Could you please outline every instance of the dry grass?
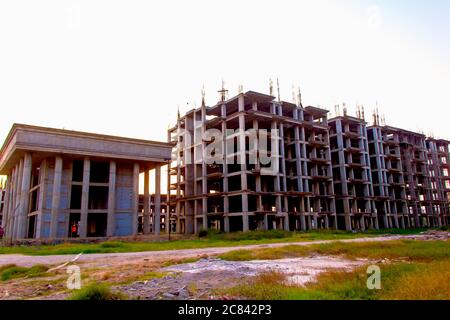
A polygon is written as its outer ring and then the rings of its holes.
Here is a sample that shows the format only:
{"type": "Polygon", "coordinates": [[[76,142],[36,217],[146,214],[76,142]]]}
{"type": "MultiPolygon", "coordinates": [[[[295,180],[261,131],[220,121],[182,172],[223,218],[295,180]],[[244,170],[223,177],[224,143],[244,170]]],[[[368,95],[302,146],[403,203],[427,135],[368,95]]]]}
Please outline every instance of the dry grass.
{"type": "Polygon", "coordinates": [[[351,272],[339,271],[326,272],[319,275],[316,282],[309,283],[304,287],[285,284],[285,275],[275,272],[261,274],[238,286],[224,290],[219,293],[235,297],[260,300],[450,300],[450,261],[444,262],[420,263],[400,263],[381,266],[381,280],[382,290],[371,290],[366,287],[367,275],[365,267],[359,268],[351,272]]]}
{"type": "Polygon", "coordinates": [[[446,259],[450,259],[450,244],[446,241],[425,241],[399,240],[397,241],[373,242],[358,242],[348,243],[338,242],[305,246],[293,245],[275,248],[267,248],[251,250],[236,250],[225,253],[219,256],[220,259],[235,261],[262,260],[269,260],[316,255],[328,255],[343,256],[350,259],[362,258],[375,259],[398,259],[416,261],[430,261],[446,259]]]}
{"type": "Polygon", "coordinates": [[[395,282],[389,292],[381,295],[381,298],[390,300],[394,299],[417,300],[450,300],[450,261],[441,261],[428,264],[418,265],[416,271],[401,275],[395,282]]]}

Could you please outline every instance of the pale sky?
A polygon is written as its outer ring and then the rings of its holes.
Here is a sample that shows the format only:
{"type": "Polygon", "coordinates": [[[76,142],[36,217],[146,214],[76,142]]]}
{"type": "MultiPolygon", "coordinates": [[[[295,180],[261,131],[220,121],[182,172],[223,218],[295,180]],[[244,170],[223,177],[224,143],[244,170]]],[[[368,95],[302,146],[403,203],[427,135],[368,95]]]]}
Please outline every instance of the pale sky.
{"type": "Polygon", "coordinates": [[[449,112],[450,94],[450,1],[368,0],[253,1],[249,0],[161,1],[64,1],[14,1],[0,0],[0,139],[2,143],[13,122],[166,141],[168,125],[174,125],[178,105],[183,113],[201,101],[201,86],[205,85],[207,105],[217,103],[222,77],[231,95],[237,94],[240,83],[246,89],[269,93],[269,78],[280,79],[282,99],[290,101],[292,97],[292,85],[301,85],[304,104],[334,109],[335,104],[345,102],[353,114],[357,103],[365,105],[368,116],[378,100],[380,112],[385,113],[388,124],[413,130],[421,130],[450,140],[449,112]]]}

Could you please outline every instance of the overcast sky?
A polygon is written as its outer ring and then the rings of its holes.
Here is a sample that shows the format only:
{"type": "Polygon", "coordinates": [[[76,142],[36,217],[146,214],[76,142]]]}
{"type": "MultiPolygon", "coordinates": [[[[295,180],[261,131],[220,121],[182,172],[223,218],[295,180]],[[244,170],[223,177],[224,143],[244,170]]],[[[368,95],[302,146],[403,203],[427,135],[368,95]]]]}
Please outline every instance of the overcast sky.
{"type": "Polygon", "coordinates": [[[449,111],[450,95],[450,1],[424,1],[397,0],[359,1],[296,0],[292,1],[212,1],[95,1],[40,1],[0,0],[0,141],[4,140],[11,126],[15,122],[165,141],[169,124],[174,125],[178,106],[184,112],[201,101],[201,86],[205,85],[207,104],[215,104],[219,97],[217,92],[223,77],[231,95],[237,94],[239,84],[246,90],[269,92],[269,78],[280,79],[282,100],[292,100],[292,85],[301,85],[304,104],[326,107],[334,112],[334,104],[345,102],[353,114],[356,103],[364,104],[368,115],[378,100],[380,112],[386,113],[387,124],[450,138],[449,111]]]}

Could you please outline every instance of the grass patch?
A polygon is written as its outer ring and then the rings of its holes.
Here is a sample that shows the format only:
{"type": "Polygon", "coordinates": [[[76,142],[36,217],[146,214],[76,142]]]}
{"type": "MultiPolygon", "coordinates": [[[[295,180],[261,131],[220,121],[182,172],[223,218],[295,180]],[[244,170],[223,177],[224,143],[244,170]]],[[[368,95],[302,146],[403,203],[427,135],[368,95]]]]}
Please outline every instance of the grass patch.
{"type": "Polygon", "coordinates": [[[162,263],[162,267],[167,267],[173,265],[183,264],[188,263],[192,263],[196,262],[201,258],[184,258],[186,259],[171,260],[165,261],[166,262],[162,263]]]}
{"type": "Polygon", "coordinates": [[[323,273],[317,277],[317,282],[311,283],[304,287],[284,285],[285,276],[279,273],[266,273],[255,277],[247,283],[223,291],[224,294],[259,300],[384,300],[388,299],[417,300],[450,300],[450,261],[438,261],[429,263],[399,263],[381,266],[381,290],[369,290],[366,285],[367,277],[366,268],[359,268],[351,272],[336,271],[323,273]]]}
{"type": "Polygon", "coordinates": [[[336,240],[378,236],[384,234],[415,234],[425,229],[396,230],[386,229],[384,230],[369,230],[365,232],[356,233],[337,230],[316,230],[305,232],[294,232],[279,230],[224,233],[220,233],[208,231],[204,238],[155,242],[141,242],[109,241],[101,243],[86,244],[74,243],[65,243],[54,245],[20,246],[0,246],[0,254],[50,255],[66,254],[112,253],[153,251],[187,249],[217,247],[226,247],[238,245],[244,245],[289,242],[298,242],[320,240],[336,240]]]}
{"type": "Polygon", "coordinates": [[[42,276],[46,274],[48,267],[41,265],[36,265],[29,268],[21,267],[11,264],[0,267],[0,281],[7,281],[12,279],[23,278],[33,278],[42,276]]]}
{"type": "Polygon", "coordinates": [[[91,284],[81,289],[76,291],[71,295],[69,296],[68,300],[122,300],[126,298],[123,294],[114,292],[105,284],[91,284]]]}
{"type": "Polygon", "coordinates": [[[397,241],[375,242],[362,242],[344,243],[340,242],[302,246],[293,245],[275,248],[266,248],[251,250],[239,250],[231,251],[218,256],[219,258],[232,261],[267,260],[308,256],[316,254],[323,255],[341,255],[351,259],[357,258],[380,259],[399,259],[419,261],[426,261],[450,259],[450,246],[448,241],[425,241],[403,240],[395,240],[397,241]]]}

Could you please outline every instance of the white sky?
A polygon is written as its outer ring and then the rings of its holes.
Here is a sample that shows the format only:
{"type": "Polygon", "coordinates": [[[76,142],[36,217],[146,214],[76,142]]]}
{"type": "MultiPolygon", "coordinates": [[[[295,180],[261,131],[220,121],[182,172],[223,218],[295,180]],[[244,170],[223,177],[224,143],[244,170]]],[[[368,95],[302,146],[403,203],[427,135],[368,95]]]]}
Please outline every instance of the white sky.
{"type": "Polygon", "coordinates": [[[231,95],[236,94],[241,83],[245,90],[268,92],[269,78],[280,79],[282,100],[292,100],[292,84],[301,85],[304,104],[325,107],[333,111],[335,104],[345,102],[353,114],[356,103],[364,104],[368,116],[378,100],[380,112],[386,113],[387,124],[422,131],[450,139],[449,113],[450,101],[450,73],[449,4],[438,0],[430,1],[420,7],[408,1],[329,0],[293,1],[217,1],[213,0],[197,1],[65,1],[12,1],[0,0],[0,141],[4,140],[11,126],[15,122],[149,139],[167,141],[167,127],[174,124],[178,105],[183,113],[200,102],[201,87],[205,84],[207,104],[212,105],[218,100],[218,91],[223,77],[231,95]]]}

